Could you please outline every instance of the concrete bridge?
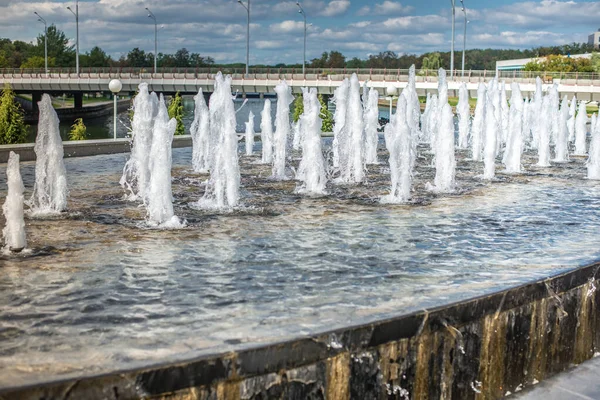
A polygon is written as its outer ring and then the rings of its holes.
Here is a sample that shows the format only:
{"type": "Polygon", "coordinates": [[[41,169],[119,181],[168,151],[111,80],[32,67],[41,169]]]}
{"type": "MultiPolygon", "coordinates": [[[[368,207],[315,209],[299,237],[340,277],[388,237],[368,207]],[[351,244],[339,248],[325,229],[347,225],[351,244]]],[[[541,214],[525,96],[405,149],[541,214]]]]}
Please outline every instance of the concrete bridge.
{"type": "MultiPolygon", "coordinates": [[[[75,107],[81,107],[83,92],[108,92],[108,83],[113,79],[121,80],[124,92],[134,93],[138,85],[143,82],[148,83],[151,90],[163,93],[171,93],[194,94],[201,87],[206,94],[213,91],[214,78],[219,69],[175,69],[161,70],[156,74],[140,68],[100,69],[83,70],[78,76],[73,70],[50,70],[47,74],[42,70],[0,70],[0,86],[9,83],[16,92],[33,94],[34,101],[40,97],[42,93],[73,93],[75,97],[75,107]]],[[[379,91],[380,95],[385,96],[387,88],[393,86],[400,90],[408,84],[408,70],[370,69],[308,69],[305,75],[294,69],[266,69],[252,69],[247,76],[241,70],[223,69],[222,73],[232,75],[232,90],[243,94],[252,93],[274,93],[273,89],[281,80],[285,80],[291,86],[294,93],[300,93],[302,87],[313,87],[328,98],[344,79],[356,72],[361,82],[379,91]]],[[[557,82],[560,94],[577,95],[578,99],[593,101],[600,101],[600,75],[596,73],[546,73],[519,71],[499,71],[499,78],[504,81],[508,92],[512,82],[518,82],[523,93],[530,94],[535,91],[535,77],[539,74],[543,79],[545,88],[557,82]]],[[[447,78],[450,95],[457,95],[460,86],[464,81],[472,97],[476,97],[479,82],[488,82],[497,72],[496,71],[465,71],[465,77],[447,78]]],[[[425,95],[429,92],[437,92],[438,78],[434,71],[420,70],[415,81],[419,95],[425,95]]]]}

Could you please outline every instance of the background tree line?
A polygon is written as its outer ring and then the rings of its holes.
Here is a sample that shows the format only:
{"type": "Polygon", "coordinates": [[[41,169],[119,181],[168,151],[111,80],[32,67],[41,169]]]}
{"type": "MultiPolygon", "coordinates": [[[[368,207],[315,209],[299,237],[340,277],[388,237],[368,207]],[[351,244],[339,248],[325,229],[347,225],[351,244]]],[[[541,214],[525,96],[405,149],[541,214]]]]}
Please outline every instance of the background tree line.
{"type": "MultiPolygon", "coordinates": [[[[391,51],[386,51],[361,59],[356,57],[349,59],[340,52],[336,50],[322,53],[320,57],[312,59],[307,67],[324,69],[341,68],[407,69],[414,64],[417,68],[436,70],[440,67],[446,68],[450,67],[450,52],[432,52],[419,55],[413,54],[400,55],[391,51]]],[[[494,70],[496,61],[500,60],[539,57],[554,55],[569,56],[593,51],[593,47],[585,43],[573,43],[560,46],[540,47],[522,50],[500,49],[472,49],[466,51],[466,70],[494,70]]],[[[44,35],[40,34],[34,43],[29,43],[7,39],[0,39],[0,68],[44,68],[44,35]]],[[[154,54],[136,47],[118,59],[114,59],[97,45],[89,51],[80,55],[80,64],[81,68],[96,67],[126,67],[151,68],[154,64],[154,54]]],[[[212,57],[189,52],[185,47],[172,54],[158,53],[157,67],[170,68],[191,68],[212,66],[216,67],[243,68],[245,63],[216,64],[212,57]]],[[[65,34],[54,25],[49,25],[48,30],[48,54],[50,67],[75,68],[75,45],[71,44],[65,34]]],[[[600,62],[574,61],[564,61],[567,57],[544,64],[530,66],[530,70],[549,68],[565,68],[571,71],[587,72],[591,69],[599,72],[594,66],[600,62]]],[[[253,67],[291,68],[302,68],[301,63],[289,64],[280,63],[275,65],[253,65],[253,67]]],[[[455,51],[455,69],[461,69],[461,51],[455,51]]]]}

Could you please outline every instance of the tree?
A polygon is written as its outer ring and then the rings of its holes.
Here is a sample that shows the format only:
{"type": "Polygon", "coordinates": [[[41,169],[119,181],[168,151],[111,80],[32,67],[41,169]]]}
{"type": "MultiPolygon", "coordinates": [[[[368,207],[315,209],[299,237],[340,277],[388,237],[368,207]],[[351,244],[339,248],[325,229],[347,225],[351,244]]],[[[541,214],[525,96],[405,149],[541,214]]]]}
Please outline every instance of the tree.
{"type": "Polygon", "coordinates": [[[177,122],[177,126],[175,131],[175,135],[185,135],[185,128],[182,120],[184,115],[184,109],[181,96],[178,91],[175,96],[171,100],[168,109],[169,118],[175,118],[177,122]]]}
{"type": "Polygon", "coordinates": [[[86,133],[87,129],[84,123],[83,122],[82,118],[77,118],[74,124],[70,127],[72,128],[70,132],[69,133],[69,140],[73,141],[78,140],[85,140],[87,135],[86,133]]]}
{"type": "Polygon", "coordinates": [[[313,59],[310,64],[310,67],[315,68],[344,68],[345,64],[345,56],[341,53],[337,51],[330,51],[329,53],[323,52],[321,58],[313,59]]]}
{"type": "Polygon", "coordinates": [[[0,97],[0,144],[14,144],[26,142],[28,134],[28,127],[25,123],[23,117],[23,111],[19,104],[14,100],[14,93],[8,83],[6,83],[0,97]]]}
{"type": "MultiPolygon", "coordinates": [[[[45,58],[38,56],[31,56],[20,65],[20,68],[25,69],[41,69],[45,68],[45,58]]],[[[55,57],[48,57],[48,67],[50,68],[56,66],[55,57]]]]}
{"type": "Polygon", "coordinates": [[[549,72],[593,72],[592,60],[584,58],[574,58],[555,54],[553,55],[549,55],[543,59],[534,60],[528,63],[524,67],[524,71],[549,72]]]}
{"type": "MultiPolygon", "coordinates": [[[[47,28],[47,40],[48,58],[54,58],[57,66],[66,67],[71,67],[75,66],[75,54],[74,45],[69,45],[69,40],[66,35],[53,24],[47,28]]],[[[45,38],[43,33],[37,36],[37,44],[35,47],[35,56],[44,57],[44,44],[45,38]]]]}
{"type": "Polygon", "coordinates": [[[594,71],[595,72],[600,72],[600,53],[593,53],[590,60],[592,68],[594,71]]]}
{"type": "Polygon", "coordinates": [[[96,46],[88,52],[84,54],[80,55],[80,65],[83,67],[105,67],[110,65],[113,61],[111,57],[103,50],[100,47],[96,46]]]}
{"type": "MultiPolygon", "coordinates": [[[[333,114],[329,110],[326,102],[321,94],[319,94],[318,99],[320,103],[320,117],[322,120],[321,132],[333,132],[333,114]]],[[[294,111],[292,119],[297,123],[304,111],[303,106],[303,95],[299,95],[295,97],[294,106],[294,111]]]]}
{"type": "Polygon", "coordinates": [[[437,71],[442,66],[441,62],[441,58],[439,53],[430,53],[429,55],[423,58],[422,65],[421,69],[427,71],[431,70],[432,71],[437,71]]]}
{"type": "Polygon", "coordinates": [[[298,94],[295,98],[294,105],[294,110],[292,118],[293,122],[298,122],[300,117],[303,113],[304,112],[303,105],[303,96],[298,94]]]}
{"type": "Polygon", "coordinates": [[[136,47],[130,51],[127,55],[126,60],[127,65],[131,67],[149,67],[153,65],[153,58],[146,54],[146,52],[136,47]]]}

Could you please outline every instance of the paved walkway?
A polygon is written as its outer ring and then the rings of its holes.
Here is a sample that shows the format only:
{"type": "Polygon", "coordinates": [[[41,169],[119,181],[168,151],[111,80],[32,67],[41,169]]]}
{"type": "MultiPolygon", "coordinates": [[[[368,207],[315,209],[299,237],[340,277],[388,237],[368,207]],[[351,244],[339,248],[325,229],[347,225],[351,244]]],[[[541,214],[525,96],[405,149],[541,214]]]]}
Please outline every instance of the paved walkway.
{"type": "Polygon", "coordinates": [[[596,357],[571,369],[546,380],[527,390],[508,397],[509,399],[530,400],[563,400],[567,399],[578,400],[600,400],[600,357],[596,357]]]}

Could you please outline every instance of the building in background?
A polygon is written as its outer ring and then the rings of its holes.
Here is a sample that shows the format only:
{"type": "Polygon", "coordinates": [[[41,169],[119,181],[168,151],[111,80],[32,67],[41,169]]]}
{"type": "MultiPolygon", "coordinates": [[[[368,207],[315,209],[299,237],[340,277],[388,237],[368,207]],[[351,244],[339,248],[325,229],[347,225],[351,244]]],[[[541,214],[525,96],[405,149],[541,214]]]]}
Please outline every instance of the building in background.
{"type": "Polygon", "coordinates": [[[600,29],[597,31],[588,36],[588,45],[592,45],[594,48],[595,49],[600,49],[600,29]]]}

